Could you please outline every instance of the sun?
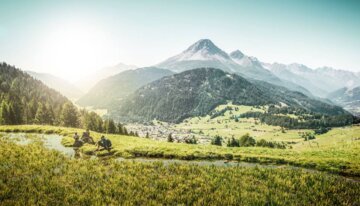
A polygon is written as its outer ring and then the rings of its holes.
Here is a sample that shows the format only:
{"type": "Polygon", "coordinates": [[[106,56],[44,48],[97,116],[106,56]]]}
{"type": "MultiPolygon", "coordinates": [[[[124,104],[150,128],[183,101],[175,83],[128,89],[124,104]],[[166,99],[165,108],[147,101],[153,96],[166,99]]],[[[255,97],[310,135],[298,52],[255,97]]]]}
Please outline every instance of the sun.
{"type": "Polygon", "coordinates": [[[111,50],[109,47],[109,42],[106,33],[102,30],[92,25],[70,23],[60,25],[46,34],[43,40],[43,48],[41,60],[44,64],[42,65],[47,65],[58,75],[70,81],[77,79],[82,79],[78,77],[83,75],[92,69],[101,65],[104,65],[107,59],[107,53],[111,50]]]}

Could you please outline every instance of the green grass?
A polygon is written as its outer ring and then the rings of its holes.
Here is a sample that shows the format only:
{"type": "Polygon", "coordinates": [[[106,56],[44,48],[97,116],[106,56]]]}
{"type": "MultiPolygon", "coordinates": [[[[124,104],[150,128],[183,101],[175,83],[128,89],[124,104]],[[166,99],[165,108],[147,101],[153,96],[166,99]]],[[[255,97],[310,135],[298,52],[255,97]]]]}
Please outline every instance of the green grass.
{"type": "MultiPolygon", "coordinates": [[[[351,126],[353,127],[335,128],[325,134],[317,136],[317,140],[303,141],[293,145],[293,149],[275,149],[259,147],[244,147],[232,148],[209,145],[190,145],[182,143],[171,143],[136,137],[117,135],[105,135],[112,141],[114,149],[112,151],[111,155],[115,157],[146,157],[184,159],[188,160],[199,159],[230,159],[251,162],[282,164],[287,164],[351,176],[360,176],[360,160],[359,156],[360,146],[360,126],[351,126]]],[[[50,126],[27,125],[21,126],[0,126],[0,131],[15,132],[27,132],[56,133],[66,136],[63,140],[64,145],[71,146],[73,142],[72,136],[75,131],[82,132],[83,130],[71,128],[66,128],[50,126]]],[[[85,154],[107,155],[107,151],[98,152],[94,152],[96,148],[92,145],[85,145],[81,149],[85,154]]],[[[93,137],[98,140],[102,134],[98,133],[92,132],[93,137]]]]}
{"type": "MultiPolygon", "coordinates": [[[[308,172],[304,170],[297,170],[281,168],[275,169],[232,167],[217,167],[173,164],[166,166],[160,163],[117,162],[112,159],[103,160],[68,159],[56,151],[44,149],[40,142],[35,142],[25,146],[18,145],[0,137],[0,205],[7,205],[327,205],[359,205],[359,183],[345,180],[340,177],[317,172],[308,172]]],[[[41,131],[55,130],[64,133],[73,129],[49,127],[44,127],[41,131]]],[[[134,139],[121,136],[111,136],[111,138],[118,138],[122,141],[134,139]]],[[[24,126],[20,129],[34,129],[35,127],[24,126]]],[[[150,140],[141,140],[143,145],[150,140]]]]}
{"type": "MultiPolygon", "coordinates": [[[[286,130],[286,133],[283,133],[281,127],[268,125],[260,123],[260,121],[253,118],[240,118],[238,122],[231,118],[233,115],[238,116],[241,114],[251,111],[256,112],[264,112],[268,109],[265,107],[261,108],[257,108],[250,106],[238,105],[234,105],[230,103],[226,105],[221,105],[214,109],[215,111],[219,111],[227,107],[231,107],[233,109],[230,111],[226,111],[223,116],[219,116],[215,118],[211,119],[211,116],[209,115],[202,117],[195,117],[184,120],[182,123],[173,126],[174,129],[191,130],[193,133],[198,134],[202,133],[205,135],[213,137],[216,135],[219,135],[225,138],[233,137],[239,137],[247,133],[248,133],[257,140],[264,139],[268,141],[272,141],[299,142],[303,140],[300,136],[298,132],[305,132],[310,130],[286,130]]],[[[293,118],[297,118],[297,116],[293,115],[288,115],[293,118]]]]}

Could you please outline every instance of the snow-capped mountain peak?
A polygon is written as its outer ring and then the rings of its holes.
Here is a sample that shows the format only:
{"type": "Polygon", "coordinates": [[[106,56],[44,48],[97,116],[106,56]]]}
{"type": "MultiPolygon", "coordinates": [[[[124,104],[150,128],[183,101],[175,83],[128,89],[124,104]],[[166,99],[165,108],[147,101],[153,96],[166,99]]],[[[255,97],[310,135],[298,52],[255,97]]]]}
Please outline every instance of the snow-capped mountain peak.
{"type": "Polygon", "coordinates": [[[262,67],[261,63],[260,63],[256,57],[248,56],[247,56],[244,54],[239,50],[236,50],[230,53],[230,58],[231,56],[232,60],[238,64],[243,67],[254,67],[252,66],[262,67]]]}
{"type": "Polygon", "coordinates": [[[245,56],[240,50],[236,50],[230,53],[230,57],[234,59],[241,59],[245,56]]]}
{"type": "Polygon", "coordinates": [[[201,39],[193,44],[181,53],[166,60],[156,65],[161,68],[166,68],[176,72],[179,72],[191,69],[203,67],[208,67],[219,68],[229,72],[235,72],[238,66],[225,51],[222,50],[214,44],[211,40],[207,39],[201,39]]]}
{"type": "Polygon", "coordinates": [[[231,59],[230,58],[227,53],[223,51],[214,44],[211,40],[207,39],[201,39],[192,45],[187,49],[181,53],[182,54],[175,56],[180,60],[214,60],[225,61],[229,59],[231,59]]]}

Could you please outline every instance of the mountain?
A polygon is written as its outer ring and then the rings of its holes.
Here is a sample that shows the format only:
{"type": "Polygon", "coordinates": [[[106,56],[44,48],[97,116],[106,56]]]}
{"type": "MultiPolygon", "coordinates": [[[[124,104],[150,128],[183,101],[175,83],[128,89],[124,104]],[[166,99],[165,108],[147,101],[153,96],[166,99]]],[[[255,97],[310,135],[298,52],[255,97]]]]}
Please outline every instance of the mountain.
{"type": "Polygon", "coordinates": [[[245,55],[239,50],[234,51],[229,54],[219,48],[209,39],[203,39],[196,42],[183,52],[164,61],[156,65],[156,66],[174,71],[175,72],[180,72],[197,68],[217,68],[230,73],[236,73],[248,79],[262,80],[270,83],[286,87],[292,90],[301,92],[311,96],[312,94],[304,88],[294,83],[282,80],[263,67],[260,61],[259,61],[254,57],[250,57],[245,55]]]}
{"type": "Polygon", "coordinates": [[[283,87],[276,86],[262,81],[251,82],[236,74],[228,73],[218,69],[208,68],[200,68],[191,70],[165,77],[150,83],[142,87],[136,91],[116,110],[110,111],[111,115],[125,121],[148,121],[154,119],[169,122],[179,122],[188,117],[206,115],[217,106],[230,101],[234,104],[259,106],[264,105],[285,105],[295,111],[301,111],[304,113],[317,113],[325,115],[349,115],[342,108],[324,103],[320,101],[311,99],[301,93],[297,92],[291,91],[283,87]]]}
{"type": "Polygon", "coordinates": [[[351,89],[345,87],[337,90],[329,94],[327,97],[329,99],[344,107],[345,109],[358,116],[360,116],[360,86],[351,89]]]}
{"type": "Polygon", "coordinates": [[[266,64],[265,67],[269,68],[272,73],[284,80],[303,86],[313,94],[320,97],[325,97],[331,92],[338,89],[345,87],[354,87],[360,85],[360,76],[355,73],[348,71],[338,70],[328,67],[313,69],[301,64],[290,64],[288,65],[275,63],[273,64],[266,64]]]}
{"type": "Polygon", "coordinates": [[[147,67],[134,70],[128,70],[107,78],[100,81],[86,94],[77,101],[77,104],[84,106],[91,106],[97,108],[104,108],[108,109],[118,105],[122,100],[137,89],[146,84],[166,76],[174,74],[171,71],[154,67],[147,67]]]}
{"type": "Polygon", "coordinates": [[[240,50],[236,50],[232,52],[231,51],[230,56],[234,62],[236,62],[239,66],[237,72],[237,73],[245,75],[247,77],[254,79],[260,80],[267,81],[271,83],[279,83],[281,82],[279,78],[278,78],[269,71],[264,68],[257,58],[244,55],[240,50]]]}
{"type": "Polygon", "coordinates": [[[221,69],[228,72],[237,72],[238,65],[234,62],[228,54],[216,46],[211,40],[207,39],[201,39],[192,45],[187,49],[181,53],[166,60],[156,65],[161,68],[165,68],[171,70],[175,72],[180,72],[196,68],[203,67],[212,67],[221,69]]]}
{"type": "Polygon", "coordinates": [[[54,89],[58,91],[65,96],[70,99],[77,99],[84,94],[83,93],[83,92],[74,85],[70,83],[65,80],[50,74],[44,73],[39,73],[31,71],[25,71],[29,74],[36,79],[40,80],[41,81],[49,87],[54,89]]]}
{"type": "Polygon", "coordinates": [[[123,64],[124,63],[120,63],[116,65],[115,66],[107,67],[101,69],[92,74],[88,75],[85,74],[83,78],[78,82],[76,84],[81,90],[86,92],[90,89],[97,83],[101,80],[119,73],[124,71],[129,70],[136,69],[137,67],[138,66],[123,64]]]}
{"type": "Polygon", "coordinates": [[[33,123],[42,124],[42,123],[49,124],[58,124],[60,121],[60,114],[64,105],[72,103],[69,100],[58,92],[48,87],[40,81],[35,79],[27,73],[5,63],[0,63],[0,78],[1,82],[0,89],[0,124],[35,124],[33,123]]]}

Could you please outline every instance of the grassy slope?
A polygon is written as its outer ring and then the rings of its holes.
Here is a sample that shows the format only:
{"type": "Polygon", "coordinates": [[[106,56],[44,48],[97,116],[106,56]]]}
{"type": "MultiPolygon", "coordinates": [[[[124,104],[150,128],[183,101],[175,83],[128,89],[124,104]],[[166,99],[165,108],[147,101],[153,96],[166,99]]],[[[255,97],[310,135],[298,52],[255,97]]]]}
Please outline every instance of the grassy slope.
{"type": "MultiPolygon", "coordinates": [[[[301,143],[294,145],[293,149],[274,149],[258,147],[249,147],[231,148],[209,145],[191,145],[180,143],[169,143],[142,138],[118,135],[106,135],[113,143],[113,156],[132,157],[140,156],[147,157],[172,158],[185,159],[232,159],[253,162],[262,162],[282,164],[288,164],[339,173],[346,175],[360,176],[360,160],[359,156],[360,146],[360,142],[359,138],[360,130],[359,126],[342,128],[336,128],[325,134],[318,136],[316,140],[301,143]]],[[[0,131],[15,132],[32,132],[57,133],[65,136],[63,143],[70,146],[73,142],[71,137],[75,131],[80,132],[84,130],[69,128],[65,128],[49,126],[26,125],[22,126],[0,126],[0,131]]],[[[86,145],[81,149],[86,153],[93,153],[96,147],[92,145],[86,145]]],[[[101,134],[93,132],[92,135],[98,140],[101,134]]],[[[101,152],[96,155],[101,155],[106,154],[106,152],[101,152]]]]}
{"type": "MultiPolygon", "coordinates": [[[[256,121],[254,118],[240,118],[238,123],[230,117],[234,115],[238,116],[249,111],[260,112],[265,112],[266,108],[256,108],[249,106],[241,106],[228,104],[226,105],[221,105],[216,108],[215,111],[219,111],[229,106],[234,109],[231,111],[226,111],[223,116],[221,116],[211,119],[209,115],[204,117],[198,117],[190,118],[177,125],[173,127],[177,129],[181,129],[190,130],[195,133],[203,132],[206,136],[212,136],[219,135],[226,138],[234,136],[235,137],[239,137],[247,133],[249,133],[253,137],[258,140],[263,139],[270,141],[274,141],[297,142],[304,140],[299,136],[298,132],[305,132],[310,130],[287,130],[286,133],[282,133],[281,127],[261,124],[259,120],[256,121]],[[234,111],[236,107],[239,111],[234,111]]],[[[293,118],[297,118],[297,116],[293,115],[288,115],[293,118]]]]}
{"type": "MultiPolygon", "coordinates": [[[[342,178],[321,173],[310,173],[303,170],[296,170],[280,168],[272,169],[231,167],[210,167],[176,164],[167,166],[157,163],[147,164],[143,163],[123,162],[119,163],[111,159],[102,161],[98,160],[70,159],[55,151],[44,149],[39,142],[32,143],[26,146],[17,145],[0,138],[0,195],[1,205],[171,205],[175,204],[186,205],[357,205],[359,201],[359,182],[346,181],[342,178]]],[[[111,137],[125,140],[125,137],[117,137],[111,137]]],[[[45,129],[58,129],[49,127],[45,129]]],[[[59,131],[64,129],[59,127],[59,131]]]]}

